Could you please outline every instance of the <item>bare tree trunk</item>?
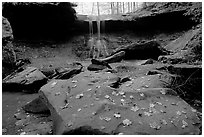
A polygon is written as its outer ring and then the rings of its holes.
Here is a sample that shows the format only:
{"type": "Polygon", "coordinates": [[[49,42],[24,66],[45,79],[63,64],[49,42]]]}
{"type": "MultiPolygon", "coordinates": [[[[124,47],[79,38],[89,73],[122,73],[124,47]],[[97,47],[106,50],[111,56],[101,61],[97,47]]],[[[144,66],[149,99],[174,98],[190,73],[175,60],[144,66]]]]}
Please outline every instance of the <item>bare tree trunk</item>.
{"type": "Polygon", "coordinates": [[[111,14],[115,13],[113,11],[113,2],[111,2],[111,14]]]}
{"type": "Polygon", "coordinates": [[[117,2],[117,14],[119,14],[119,2],[117,2]]]}
{"type": "Polygon", "coordinates": [[[133,13],[135,10],[135,2],[133,2],[133,13]]]}
{"type": "Polygon", "coordinates": [[[97,24],[98,30],[98,38],[100,41],[100,15],[99,2],[97,2],[98,16],[97,24]]]}
{"type": "Polygon", "coordinates": [[[122,5],[123,3],[123,13],[125,13],[125,5],[123,1],[122,5]]]}
{"type": "Polygon", "coordinates": [[[130,11],[130,2],[128,2],[128,14],[130,11]]]}

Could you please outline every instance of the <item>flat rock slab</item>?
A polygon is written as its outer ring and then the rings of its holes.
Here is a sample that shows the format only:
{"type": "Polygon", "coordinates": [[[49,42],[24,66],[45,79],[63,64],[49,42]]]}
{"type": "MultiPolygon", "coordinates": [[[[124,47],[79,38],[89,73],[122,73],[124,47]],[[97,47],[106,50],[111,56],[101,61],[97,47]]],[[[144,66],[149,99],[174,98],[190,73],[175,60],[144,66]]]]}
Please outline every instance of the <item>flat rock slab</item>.
{"type": "Polygon", "coordinates": [[[46,76],[36,68],[34,67],[27,67],[26,69],[21,72],[18,73],[10,76],[10,77],[5,78],[3,81],[3,88],[6,90],[12,89],[17,90],[23,90],[21,89],[30,90],[39,90],[42,85],[46,84],[47,80],[46,76]]]}
{"type": "MultiPolygon", "coordinates": [[[[50,110],[54,124],[53,129],[54,134],[89,134],[161,134],[199,134],[199,130],[200,120],[197,116],[197,111],[192,108],[172,91],[167,89],[159,88],[146,88],[139,91],[131,91],[123,87],[128,81],[118,89],[109,87],[111,83],[118,81],[118,77],[110,73],[104,72],[97,73],[91,72],[84,72],[68,80],[55,80],[51,81],[39,90],[41,98],[46,104],[50,110]]],[[[135,82],[137,80],[131,80],[135,82]]]]}
{"type": "Polygon", "coordinates": [[[107,67],[103,65],[91,64],[87,67],[87,70],[92,71],[97,71],[102,70],[107,68],[107,67]]]}

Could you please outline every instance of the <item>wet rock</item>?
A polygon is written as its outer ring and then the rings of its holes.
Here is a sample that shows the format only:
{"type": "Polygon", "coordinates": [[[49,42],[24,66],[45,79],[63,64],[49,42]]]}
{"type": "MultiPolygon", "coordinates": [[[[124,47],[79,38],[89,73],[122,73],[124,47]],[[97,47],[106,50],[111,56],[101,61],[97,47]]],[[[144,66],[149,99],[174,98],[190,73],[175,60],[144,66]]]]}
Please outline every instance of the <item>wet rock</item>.
{"type": "Polygon", "coordinates": [[[117,134],[121,133],[126,134],[199,134],[199,127],[201,124],[200,120],[189,105],[170,90],[161,88],[153,87],[157,85],[142,88],[140,92],[136,90],[148,84],[149,78],[152,83],[159,76],[149,76],[145,78],[140,78],[125,82],[118,90],[109,86],[110,84],[118,81],[118,77],[111,73],[103,72],[96,73],[87,71],[88,72],[83,72],[68,80],[54,80],[43,86],[39,92],[44,101],[50,110],[54,124],[53,129],[53,134],[117,134]],[[136,89],[131,91],[130,87],[136,89]],[[181,115],[177,112],[181,112],[181,115]],[[197,122],[197,125],[193,124],[197,122]]]}
{"type": "Polygon", "coordinates": [[[156,59],[161,55],[165,55],[169,52],[167,51],[161,47],[159,43],[157,41],[153,40],[150,41],[144,41],[136,43],[131,44],[123,47],[121,47],[117,49],[116,50],[114,54],[122,51],[125,51],[125,55],[124,59],[150,59],[148,58],[156,59]]]}
{"type": "Polygon", "coordinates": [[[107,68],[107,66],[94,64],[91,64],[86,68],[90,71],[95,71],[102,70],[107,68]]]}
{"type": "Polygon", "coordinates": [[[71,64],[70,63],[69,67],[66,67],[62,68],[62,67],[55,69],[55,73],[48,78],[52,79],[68,79],[72,77],[77,74],[78,74],[82,71],[83,67],[81,63],[75,62],[71,64]]]}
{"type": "Polygon", "coordinates": [[[141,65],[152,64],[154,63],[154,60],[152,59],[146,59],[148,60],[144,60],[142,61],[137,63],[137,65],[141,65]]]}
{"type": "Polygon", "coordinates": [[[47,79],[46,76],[41,73],[37,68],[33,67],[27,67],[26,69],[21,72],[11,75],[10,76],[3,79],[3,89],[6,90],[11,90],[17,91],[26,90],[34,92],[38,91],[40,87],[47,83],[47,79]]]}
{"type": "Polygon", "coordinates": [[[124,59],[126,53],[124,51],[120,51],[116,53],[115,53],[112,55],[106,58],[102,59],[98,59],[98,61],[102,61],[103,63],[103,61],[108,63],[112,63],[119,62],[123,59],[124,59]]]}
{"type": "Polygon", "coordinates": [[[112,69],[111,67],[107,62],[95,59],[93,59],[91,60],[92,64],[93,64],[106,66],[107,68],[112,69]]]}
{"type": "Polygon", "coordinates": [[[2,72],[3,76],[4,77],[10,73],[15,66],[16,60],[16,55],[14,51],[14,48],[12,43],[13,39],[13,33],[12,29],[8,20],[2,16],[2,64],[3,70],[2,68],[3,74],[2,72]]]}
{"type": "Polygon", "coordinates": [[[50,112],[46,105],[42,102],[41,97],[40,99],[39,97],[35,99],[24,106],[22,107],[25,112],[36,114],[45,114],[50,115],[50,112]]]}
{"type": "Polygon", "coordinates": [[[157,70],[151,70],[147,72],[146,75],[153,75],[158,74],[162,74],[162,72],[157,70]]]}

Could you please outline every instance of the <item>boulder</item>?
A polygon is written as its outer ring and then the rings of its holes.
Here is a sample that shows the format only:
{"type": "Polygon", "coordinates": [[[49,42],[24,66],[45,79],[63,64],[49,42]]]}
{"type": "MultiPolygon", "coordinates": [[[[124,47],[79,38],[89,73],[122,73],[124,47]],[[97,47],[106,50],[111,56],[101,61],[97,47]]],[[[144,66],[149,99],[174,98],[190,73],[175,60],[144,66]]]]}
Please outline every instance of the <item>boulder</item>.
{"type": "Polygon", "coordinates": [[[11,70],[15,67],[16,59],[16,55],[14,51],[12,42],[13,40],[13,32],[9,22],[6,18],[2,17],[2,58],[3,76],[4,77],[11,72],[11,70]]]}
{"type": "Polygon", "coordinates": [[[187,103],[177,96],[175,92],[171,90],[162,88],[155,88],[151,86],[143,88],[149,82],[148,78],[153,79],[149,81],[154,81],[156,76],[150,76],[144,81],[141,80],[145,78],[132,79],[131,81],[126,81],[118,89],[109,86],[118,81],[118,77],[111,73],[104,72],[96,73],[87,71],[89,72],[83,72],[68,80],[54,80],[43,86],[39,92],[44,101],[48,107],[50,109],[53,121],[53,133],[56,134],[126,134],[142,135],[146,134],[176,134],[174,135],[183,134],[199,134],[200,131],[201,121],[197,116],[197,111],[190,107],[187,103]]]}
{"type": "Polygon", "coordinates": [[[108,63],[112,63],[119,62],[123,59],[124,59],[126,53],[124,52],[126,51],[122,51],[118,52],[114,54],[113,54],[110,56],[106,58],[102,59],[98,59],[98,61],[103,61],[108,63]]]}
{"type": "Polygon", "coordinates": [[[41,72],[38,69],[34,67],[27,67],[26,69],[18,73],[11,75],[10,75],[4,79],[3,80],[3,89],[4,91],[8,90],[11,91],[19,91],[23,90],[35,92],[39,90],[41,86],[42,86],[47,83],[47,77],[41,72]]]}
{"type": "Polygon", "coordinates": [[[112,69],[110,65],[105,61],[94,59],[91,60],[92,64],[93,64],[106,66],[107,68],[112,69]]]}
{"type": "Polygon", "coordinates": [[[97,71],[102,70],[107,68],[107,66],[94,64],[90,64],[87,68],[87,70],[92,71],[97,71]]]}
{"type": "MultiPolygon", "coordinates": [[[[66,67],[60,67],[55,69],[54,72],[55,73],[51,73],[54,71],[48,70],[46,73],[47,74],[53,74],[48,77],[51,79],[68,79],[72,77],[77,74],[78,74],[82,71],[83,67],[81,63],[75,62],[71,64],[67,64],[69,65],[66,67]]],[[[45,73],[45,71],[43,72],[45,73]]]]}
{"type": "Polygon", "coordinates": [[[24,111],[28,113],[39,114],[50,114],[50,112],[46,105],[42,102],[41,97],[40,99],[39,97],[35,99],[28,103],[24,106],[22,107],[24,111]]]}
{"type": "Polygon", "coordinates": [[[151,41],[143,41],[135,43],[132,43],[132,44],[121,47],[115,50],[114,54],[122,51],[125,51],[125,55],[124,59],[147,59],[149,58],[156,59],[161,55],[165,55],[169,52],[168,51],[162,48],[158,42],[154,40],[149,40],[151,41]]]}
{"type": "Polygon", "coordinates": [[[96,71],[103,70],[107,68],[111,70],[112,69],[110,65],[105,61],[100,60],[96,59],[92,59],[91,62],[93,64],[91,64],[86,68],[90,71],[96,71]]]}

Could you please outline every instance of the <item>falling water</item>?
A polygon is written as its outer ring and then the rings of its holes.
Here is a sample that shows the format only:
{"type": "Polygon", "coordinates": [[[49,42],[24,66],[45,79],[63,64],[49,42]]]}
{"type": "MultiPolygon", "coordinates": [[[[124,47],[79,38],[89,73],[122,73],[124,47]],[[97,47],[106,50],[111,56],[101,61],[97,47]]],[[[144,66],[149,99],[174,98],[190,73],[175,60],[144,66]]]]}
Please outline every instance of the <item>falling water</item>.
{"type": "MultiPolygon", "coordinates": [[[[102,26],[102,30],[104,34],[105,30],[105,21],[101,21],[100,15],[99,2],[97,2],[97,8],[98,14],[96,22],[97,28],[97,33],[98,35],[96,41],[93,35],[93,23],[92,16],[89,16],[89,29],[90,37],[88,41],[88,46],[90,47],[89,56],[89,57],[94,58],[98,58],[102,56],[103,56],[103,57],[108,55],[106,44],[106,41],[105,40],[101,38],[101,24],[102,26]]],[[[92,14],[93,16],[94,3],[93,4],[92,10],[92,14]]]]}
{"type": "Polygon", "coordinates": [[[100,40],[100,13],[99,6],[99,2],[97,2],[97,8],[98,12],[97,23],[98,37],[98,40],[100,40]]]}
{"type": "Polygon", "coordinates": [[[89,29],[90,39],[93,35],[93,23],[92,22],[94,21],[90,20],[89,21],[89,29]]]}

